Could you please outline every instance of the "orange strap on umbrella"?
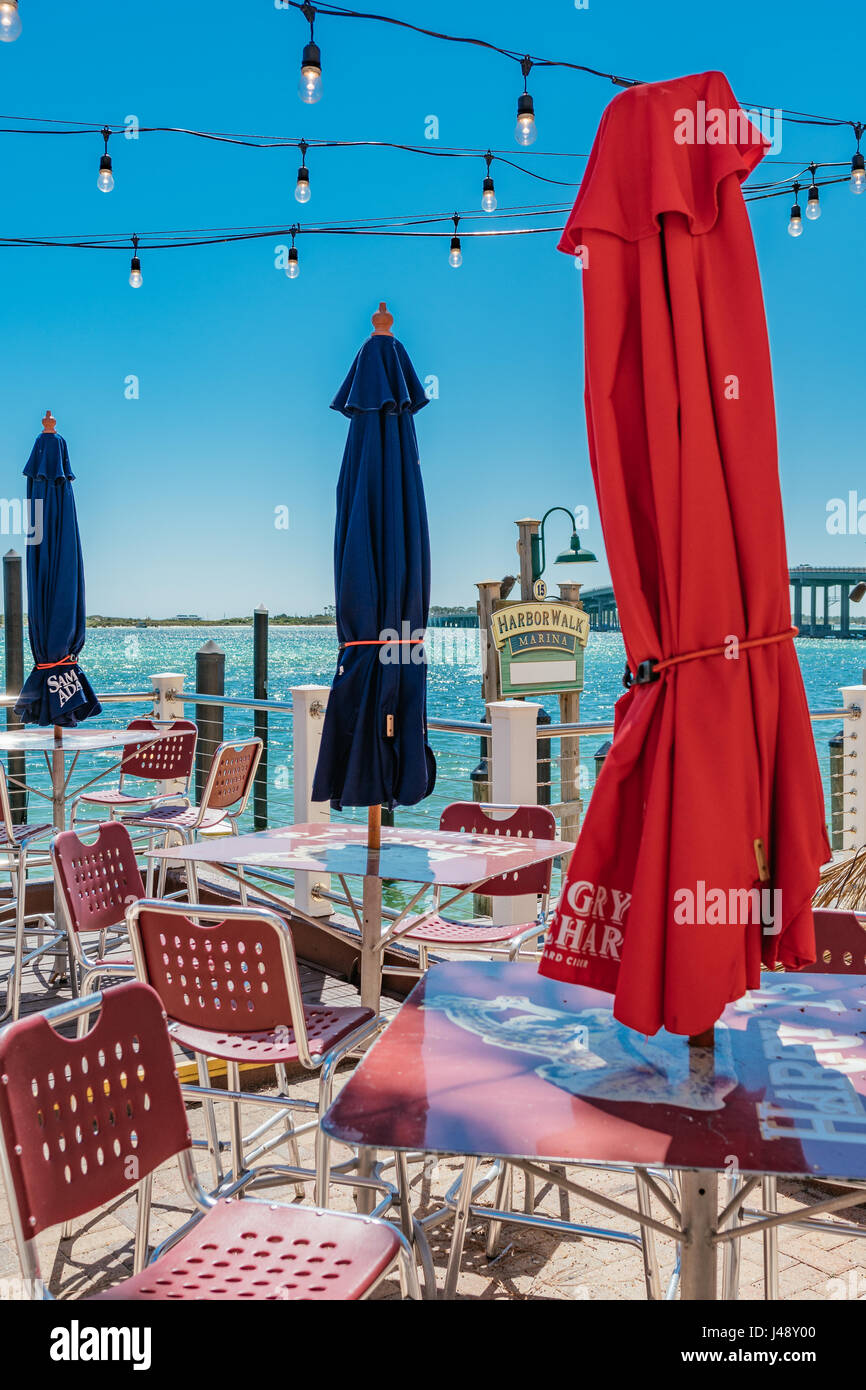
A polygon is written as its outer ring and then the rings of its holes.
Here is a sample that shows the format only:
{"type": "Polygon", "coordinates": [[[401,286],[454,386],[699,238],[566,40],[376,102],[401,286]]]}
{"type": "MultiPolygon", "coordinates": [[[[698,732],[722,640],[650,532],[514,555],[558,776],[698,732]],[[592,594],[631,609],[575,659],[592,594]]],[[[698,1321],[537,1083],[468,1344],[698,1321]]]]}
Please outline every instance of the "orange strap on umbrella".
{"type": "MultiPolygon", "coordinates": [[[[648,659],[640,663],[634,676],[627,666],[627,676],[631,678],[624,682],[629,686],[633,683],[638,684],[647,684],[659,680],[663,670],[693,660],[724,655],[730,650],[730,641],[720,645],[677,655],[662,659],[648,659]]],[[[784,631],[768,636],[746,639],[737,639],[737,652],[790,640],[797,636],[799,631],[797,627],[792,627],[784,631]]]]}
{"type": "Polygon", "coordinates": [[[36,670],[45,670],[67,665],[72,665],[76,664],[76,658],[70,654],[58,661],[49,663],[37,663],[36,670]]]}
{"type": "Polygon", "coordinates": [[[425,639],[421,638],[415,638],[411,639],[371,639],[357,640],[341,643],[341,648],[370,645],[402,645],[423,644],[425,639]]]}

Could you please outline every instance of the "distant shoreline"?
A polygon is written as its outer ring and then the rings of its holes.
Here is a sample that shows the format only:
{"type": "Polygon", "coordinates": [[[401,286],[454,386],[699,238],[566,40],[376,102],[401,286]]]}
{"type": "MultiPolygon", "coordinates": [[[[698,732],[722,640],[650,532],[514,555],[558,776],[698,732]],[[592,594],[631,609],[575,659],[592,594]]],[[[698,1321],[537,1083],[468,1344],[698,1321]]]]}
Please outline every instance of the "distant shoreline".
{"type": "MultiPolygon", "coordinates": [[[[197,617],[151,618],[116,617],[91,614],[86,621],[87,628],[197,628],[210,627],[253,626],[253,619],[251,615],[240,617],[228,617],[209,619],[197,617]]],[[[279,614],[268,616],[268,624],[275,626],[335,626],[334,615],[308,615],[304,616],[279,614]]]]}

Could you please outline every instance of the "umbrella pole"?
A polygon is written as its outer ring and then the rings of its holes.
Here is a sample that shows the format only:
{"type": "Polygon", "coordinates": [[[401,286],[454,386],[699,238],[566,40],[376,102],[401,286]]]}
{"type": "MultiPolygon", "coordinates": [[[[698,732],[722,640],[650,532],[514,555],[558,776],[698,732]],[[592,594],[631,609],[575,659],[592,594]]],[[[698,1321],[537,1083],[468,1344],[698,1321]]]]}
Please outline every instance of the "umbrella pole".
{"type": "MultiPolygon", "coordinates": [[[[53,824],[57,830],[63,830],[65,826],[65,759],[63,745],[63,728],[55,723],[53,731],[52,765],[51,769],[52,783],[53,824]]],[[[73,994],[77,994],[76,980],[69,946],[66,951],[59,950],[55,957],[51,980],[60,983],[66,979],[67,967],[69,971],[69,977],[73,982],[73,994]]],[[[55,923],[63,930],[65,918],[56,867],[53,867],[54,886],[53,891],[55,923]]]]}
{"type": "Polygon", "coordinates": [[[382,917],[382,881],[379,875],[378,853],[381,846],[381,806],[370,806],[368,810],[368,868],[373,871],[363,877],[363,902],[361,956],[361,1002],[363,1007],[372,1009],[378,1015],[380,1004],[382,971],[381,966],[381,953],[378,947],[381,935],[382,917]]]}
{"type": "Polygon", "coordinates": [[[63,728],[55,723],[53,727],[54,743],[52,754],[52,787],[53,825],[60,830],[65,829],[65,805],[64,798],[65,766],[62,742],[63,738],[63,728]]]}
{"type": "MultiPolygon", "coordinates": [[[[361,1004],[378,1015],[380,1010],[382,971],[382,955],[378,948],[382,925],[382,880],[379,874],[379,852],[381,845],[381,806],[368,807],[368,869],[373,870],[363,878],[362,935],[361,950],[361,1004]]],[[[375,1150],[359,1149],[357,1170],[360,1177],[372,1176],[375,1160],[375,1150]]],[[[373,1194],[370,1190],[358,1189],[356,1203],[359,1213],[368,1215],[373,1210],[373,1194]]]]}

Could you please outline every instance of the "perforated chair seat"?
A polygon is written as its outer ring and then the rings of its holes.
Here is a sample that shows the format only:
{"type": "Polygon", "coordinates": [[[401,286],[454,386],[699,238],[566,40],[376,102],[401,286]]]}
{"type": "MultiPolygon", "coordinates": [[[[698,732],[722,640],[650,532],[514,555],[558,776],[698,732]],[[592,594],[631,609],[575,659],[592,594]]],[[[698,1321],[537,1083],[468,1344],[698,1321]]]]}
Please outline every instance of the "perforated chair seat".
{"type": "MultiPolygon", "coordinates": [[[[299,1054],[294,1029],[290,1027],[257,1031],[222,1032],[169,1019],[169,1031],[173,1040],[188,1049],[225,1060],[263,1065],[273,1065],[298,1061],[299,1054]]],[[[326,1052],[350,1033],[374,1017],[373,1010],[356,1007],[324,1007],[312,1006],[304,1010],[309,1047],[312,1056],[326,1052]]]]}
{"type": "Polygon", "coordinates": [[[298,1206],[278,1206],[250,1199],[239,1201],[221,1200],[180,1242],[136,1276],[94,1297],[100,1301],[220,1300],[351,1301],[361,1298],[379,1279],[400,1252],[400,1241],[394,1229],[376,1221],[298,1206]]]}
{"type": "Polygon", "coordinates": [[[27,844],[32,840],[45,837],[54,834],[56,829],[52,824],[28,824],[14,826],[12,831],[13,835],[12,843],[4,838],[0,838],[0,853],[4,849],[17,848],[27,844]]]}
{"type": "MultiPolygon", "coordinates": [[[[164,796],[164,792],[160,791],[138,795],[129,794],[117,788],[108,788],[100,791],[81,794],[77,801],[84,803],[109,806],[125,805],[147,805],[164,796]]],[[[184,805],[188,804],[185,800],[184,805]]]]}
{"type": "Polygon", "coordinates": [[[192,827],[209,828],[219,824],[225,820],[227,815],[226,811],[219,809],[206,809],[202,815],[199,807],[180,804],[176,806],[159,806],[120,818],[123,824],[141,826],[152,826],[156,829],[169,828],[187,829],[192,827]]]}
{"type": "Polygon", "coordinates": [[[464,945],[474,943],[478,946],[511,940],[537,925],[539,936],[543,933],[544,927],[532,921],[517,925],[497,925],[481,923],[451,921],[436,915],[421,925],[402,934],[401,939],[441,944],[464,945]]]}

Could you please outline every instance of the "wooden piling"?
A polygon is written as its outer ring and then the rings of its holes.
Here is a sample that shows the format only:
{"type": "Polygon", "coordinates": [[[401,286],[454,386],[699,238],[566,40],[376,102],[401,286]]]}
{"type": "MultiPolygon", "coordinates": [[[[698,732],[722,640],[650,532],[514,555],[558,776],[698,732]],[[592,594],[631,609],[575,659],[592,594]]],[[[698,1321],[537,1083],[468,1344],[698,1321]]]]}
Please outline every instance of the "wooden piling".
{"type": "MultiPolygon", "coordinates": [[[[24,682],[23,613],[22,559],[14,550],[9,550],[3,559],[4,626],[6,694],[18,697],[24,682]]],[[[27,803],[27,791],[22,787],[15,786],[12,778],[24,783],[26,770],[24,752],[11,752],[7,754],[10,779],[10,800],[13,822],[20,825],[26,823],[27,803]]],[[[6,710],[6,726],[8,730],[22,727],[21,722],[10,707],[6,710]]]]}
{"type": "MultiPolygon", "coordinates": [[[[196,763],[196,802],[201,803],[214,752],[224,738],[224,707],[200,702],[196,707],[196,722],[198,726],[198,739],[196,763]]],[[[210,639],[196,652],[196,691],[206,695],[224,696],[225,691],[225,651],[210,639]]]]}

